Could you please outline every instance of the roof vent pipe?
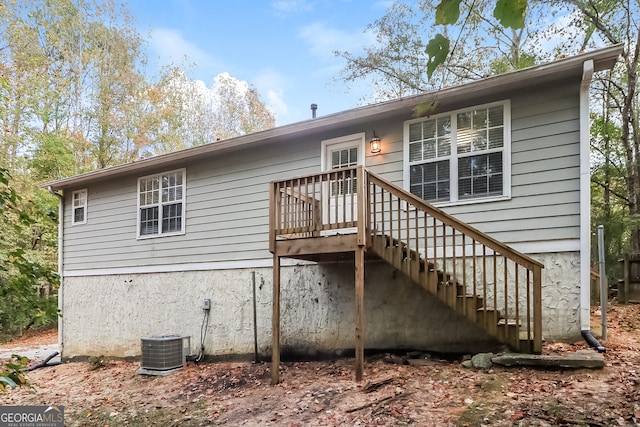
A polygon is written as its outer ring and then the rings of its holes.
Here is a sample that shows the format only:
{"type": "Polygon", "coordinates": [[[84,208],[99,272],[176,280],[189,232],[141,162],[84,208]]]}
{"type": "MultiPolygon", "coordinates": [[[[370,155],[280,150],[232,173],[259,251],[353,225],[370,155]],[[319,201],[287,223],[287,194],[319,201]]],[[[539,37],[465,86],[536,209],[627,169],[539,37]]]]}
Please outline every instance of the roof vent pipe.
{"type": "Polygon", "coordinates": [[[316,103],[312,103],[311,106],[312,114],[312,118],[316,118],[316,112],[317,108],[318,108],[316,103]]]}

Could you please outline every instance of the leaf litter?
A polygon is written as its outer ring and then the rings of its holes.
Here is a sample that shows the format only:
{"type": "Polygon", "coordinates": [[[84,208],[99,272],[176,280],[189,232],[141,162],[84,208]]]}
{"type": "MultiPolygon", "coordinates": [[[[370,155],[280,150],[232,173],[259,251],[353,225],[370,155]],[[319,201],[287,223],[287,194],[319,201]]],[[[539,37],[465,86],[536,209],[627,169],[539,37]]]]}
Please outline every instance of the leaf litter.
{"type": "MultiPolygon", "coordinates": [[[[66,426],[205,426],[209,425],[282,426],[373,426],[378,425],[457,426],[631,426],[640,424],[640,305],[609,305],[604,369],[551,370],[494,367],[481,370],[463,368],[460,360],[429,359],[427,363],[405,363],[407,358],[373,356],[366,359],[364,381],[356,383],[353,358],[330,361],[286,362],[281,364],[281,384],[270,386],[271,363],[229,362],[187,364],[185,368],[165,377],[144,376],[137,373],[140,363],[121,360],[106,360],[95,370],[89,362],[73,362],[28,372],[28,379],[35,388],[16,388],[0,395],[0,405],[64,405],[66,426]]],[[[545,343],[543,353],[566,353],[589,348],[585,342],[570,343],[545,343]]],[[[36,336],[20,345],[41,345],[36,336]]],[[[53,333],[42,337],[44,341],[56,338],[53,333]]]]}

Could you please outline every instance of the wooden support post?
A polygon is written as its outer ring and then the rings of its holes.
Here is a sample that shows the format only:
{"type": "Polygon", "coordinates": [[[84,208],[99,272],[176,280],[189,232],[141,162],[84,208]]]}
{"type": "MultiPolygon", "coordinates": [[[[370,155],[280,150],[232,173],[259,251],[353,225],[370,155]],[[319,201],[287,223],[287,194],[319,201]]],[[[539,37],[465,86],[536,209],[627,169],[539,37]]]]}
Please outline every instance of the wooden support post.
{"type": "Polygon", "coordinates": [[[541,285],[542,281],[541,274],[541,268],[537,266],[533,270],[533,318],[534,322],[533,333],[534,335],[533,352],[539,355],[542,351],[542,289],[541,285]]]}
{"type": "Polygon", "coordinates": [[[356,169],[357,175],[357,242],[359,246],[363,246],[369,243],[370,241],[369,231],[367,227],[367,219],[369,215],[369,210],[367,193],[368,189],[366,186],[364,168],[360,166],[356,169]]]}
{"type": "Polygon", "coordinates": [[[271,380],[271,384],[274,385],[279,382],[280,347],[280,258],[277,254],[273,254],[273,282],[272,305],[272,357],[271,380]]]}
{"type": "Polygon", "coordinates": [[[365,246],[358,246],[355,252],[355,301],[356,305],[355,310],[355,319],[356,323],[355,334],[356,342],[355,349],[356,381],[360,381],[363,379],[364,363],[364,276],[364,272],[365,246]]]}
{"type": "Polygon", "coordinates": [[[280,230],[281,226],[279,222],[279,208],[281,195],[277,183],[273,182],[270,184],[269,203],[270,208],[269,211],[269,248],[270,252],[275,253],[276,228],[280,230]]]}

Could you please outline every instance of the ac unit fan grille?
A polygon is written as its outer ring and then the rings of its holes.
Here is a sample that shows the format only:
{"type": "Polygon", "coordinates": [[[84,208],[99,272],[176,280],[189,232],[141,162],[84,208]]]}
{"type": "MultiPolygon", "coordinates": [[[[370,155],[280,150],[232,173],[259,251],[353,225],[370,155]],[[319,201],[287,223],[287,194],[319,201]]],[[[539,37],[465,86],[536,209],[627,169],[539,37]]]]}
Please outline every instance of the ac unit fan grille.
{"type": "Polygon", "coordinates": [[[182,336],[165,336],[161,337],[141,338],[142,359],[141,366],[143,369],[156,370],[169,370],[183,367],[186,361],[182,336]]]}

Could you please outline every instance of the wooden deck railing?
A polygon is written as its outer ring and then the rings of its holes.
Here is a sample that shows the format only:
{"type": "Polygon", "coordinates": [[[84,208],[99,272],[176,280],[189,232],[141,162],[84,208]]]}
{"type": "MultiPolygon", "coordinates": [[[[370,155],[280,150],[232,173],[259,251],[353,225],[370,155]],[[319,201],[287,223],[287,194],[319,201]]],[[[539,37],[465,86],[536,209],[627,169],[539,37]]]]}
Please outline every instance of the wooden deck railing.
{"type": "MultiPolygon", "coordinates": [[[[517,337],[511,341],[524,340],[531,342],[530,351],[540,352],[542,344],[541,275],[542,264],[496,240],[415,196],[359,166],[315,174],[271,183],[270,248],[274,253],[276,239],[308,238],[334,233],[358,233],[358,243],[370,247],[375,238],[383,236],[389,244],[401,247],[393,255],[400,258],[393,265],[407,265],[407,269],[416,268],[422,263],[422,268],[436,271],[440,286],[454,286],[470,298],[457,298],[461,293],[457,290],[455,300],[448,303],[463,313],[475,313],[476,306],[485,309],[475,320],[486,325],[516,325],[517,337]]],[[[486,329],[495,335],[499,335],[498,328],[490,326],[486,329]]]]}
{"type": "Polygon", "coordinates": [[[273,253],[273,244],[277,238],[303,238],[320,236],[324,232],[330,232],[334,230],[344,232],[356,232],[360,222],[359,215],[365,219],[364,212],[357,207],[367,205],[363,198],[366,193],[365,188],[364,168],[360,167],[350,167],[271,183],[270,200],[270,248],[273,253]]]}

